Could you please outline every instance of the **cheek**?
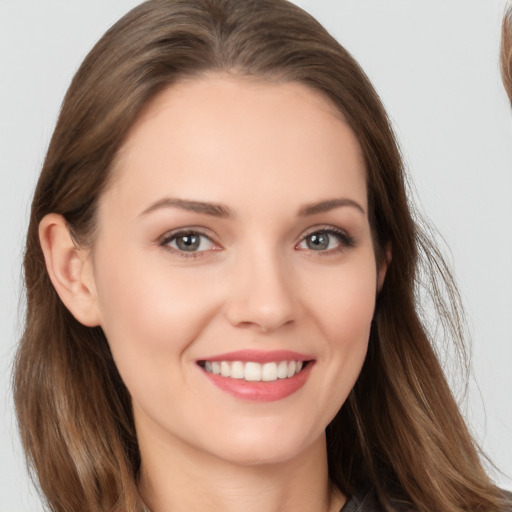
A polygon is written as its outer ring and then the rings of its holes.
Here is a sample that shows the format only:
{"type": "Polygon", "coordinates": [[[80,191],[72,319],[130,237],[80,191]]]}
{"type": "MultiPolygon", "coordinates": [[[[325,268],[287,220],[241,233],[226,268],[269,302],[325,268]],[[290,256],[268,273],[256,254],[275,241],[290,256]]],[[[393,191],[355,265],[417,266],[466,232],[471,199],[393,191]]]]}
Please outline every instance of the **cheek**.
{"type": "Polygon", "coordinates": [[[314,401],[311,408],[322,420],[318,423],[324,427],[331,421],[342,406],[358,378],[366,356],[375,303],[377,277],[373,253],[348,260],[346,265],[342,265],[334,272],[330,271],[316,276],[314,291],[309,294],[308,308],[311,318],[315,319],[315,331],[325,344],[319,352],[318,369],[318,383],[314,401]]]}
{"type": "Polygon", "coordinates": [[[191,272],[168,272],[156,265],[149,265],[143,254],[138,257],[134,254],[118,259],[114,265],[111,258],[116,254],[111,251],[108,257],[99,257],[96,266],[96,279],[98,298],[103,328],[119,370],[128,386],[131,381],[142,380],[148,385],[147,377],[157,370],[162,369],[164,373],[169,373],[167,366],[170,362],[180,361],[180,357],[201,331],[215,312],[215,298],[208,295],[208,289],[198,289],[200,277],[191,272]]]}
{"type": "Polygon", "coordinates": [[[365,345],[368,339],[371,322],[373,317],[376,297],[377,277],[373,255],[370,254],[364,258],[357,260],[336,272],[329,273],[322,280],[317,278],[315,292],[310,294],[309,307],[314,310],[326,337],[332,344],[345,346],[349,348],[353,345],[365,345]]]}

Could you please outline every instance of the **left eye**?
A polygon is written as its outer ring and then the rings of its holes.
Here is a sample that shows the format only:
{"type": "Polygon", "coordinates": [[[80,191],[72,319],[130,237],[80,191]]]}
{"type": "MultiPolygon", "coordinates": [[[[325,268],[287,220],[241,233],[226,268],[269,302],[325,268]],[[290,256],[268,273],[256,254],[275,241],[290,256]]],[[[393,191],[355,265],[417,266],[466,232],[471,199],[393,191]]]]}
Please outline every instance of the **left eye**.
{"type": "Polygon", "coordinates": [[[161,244],[178,251],[191,253],[211,250],[215,245],[206,235],[196,232],[179,232],[181,233],[176,233],[165,239],[161,244]]]}
{"type": "Polygon", "coordinates": [[[349,245],[349,241],[345,239],[348,237],[340,233],[330,230],[321,230],[309,234],[296,246],[300,249],[306,249],[314,251],[327,251],[338,248],[345,245],[349,245]]]}

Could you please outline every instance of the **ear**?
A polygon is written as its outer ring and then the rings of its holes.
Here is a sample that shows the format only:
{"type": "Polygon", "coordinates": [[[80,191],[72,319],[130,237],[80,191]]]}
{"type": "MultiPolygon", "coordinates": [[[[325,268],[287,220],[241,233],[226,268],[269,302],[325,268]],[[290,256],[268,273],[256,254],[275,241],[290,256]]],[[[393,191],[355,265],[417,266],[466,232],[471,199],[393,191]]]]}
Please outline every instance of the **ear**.
{"type": "Polygon", "coordinates": [[[379,293],[383,286],[385,279],[386,274],[392,259],[392,251],[391,244],[389,241],[386,245],[384,252],[384,256],[383,260],[380,264],[378,269],[377,282],[377,292],[379,293]]]}
{"type": "Polygon", "coordinates": [[[39,237],[48,273],[54,287],[62,301],[75,318],[81,323],[90,327],[99,326],[100,318],[92,265],[89,251],[77,247],[70,233],[67,223],[61,215],[55,214],[47,214],[39,224],[39,237]]]}

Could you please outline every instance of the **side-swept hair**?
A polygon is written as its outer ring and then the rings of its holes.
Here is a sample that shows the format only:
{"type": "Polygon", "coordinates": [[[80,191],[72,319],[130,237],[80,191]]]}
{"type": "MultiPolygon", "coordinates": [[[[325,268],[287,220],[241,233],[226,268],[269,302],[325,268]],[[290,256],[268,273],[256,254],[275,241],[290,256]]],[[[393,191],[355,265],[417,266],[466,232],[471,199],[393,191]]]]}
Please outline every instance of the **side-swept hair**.
{"type": "Polygon", "coordinates": [[[500,61],[503,83],[511,103],[512,105],[512,3],[509,1],[504,17],[502,27],[500,61]]]}
{"type": "Polygon", "coordinates": [[[420,512],[496,511],[504,502],[499,490],[489,481],[444,375],[430,339],[418,316],[418,259],[424,259],[434,276],[429,288],[455,344],[463,343],[457,292],[438,250],[414,223],[406,194],[403,165],[397,144],[381,101],[356,61],[310,16],[287,0],[151,0],[136,7],[106,32],[82,63],[67,92],[34,195],[24,261],[27,305],[26,321],[15,364],[14,393],[19,427],[27,459],[50,509],[55,512],[139,512],[145,509],[137,491],[140,459],[129,394],[117,370],[102,328],[88,328],[77,322],[61,302],[49,279],[38,237],[38,224],[50,212],[63,215],[76,242],[85,247],[93,244],[98,200],[111,177],[112,166],[129,130],[145,106],[159,91],[182,79],[217,71],[275,81],[296,81],[323,93],[340,111],[358,139],[365,161],[370,223],[378,260],[389,243],[394,255],[377,302],[367,358],[353,392],[327,429],[329,475],[333,483],[349,495],[364,481],[372,483],[385,510],[393,510],[391,503],[400,502],[420,512]]]}

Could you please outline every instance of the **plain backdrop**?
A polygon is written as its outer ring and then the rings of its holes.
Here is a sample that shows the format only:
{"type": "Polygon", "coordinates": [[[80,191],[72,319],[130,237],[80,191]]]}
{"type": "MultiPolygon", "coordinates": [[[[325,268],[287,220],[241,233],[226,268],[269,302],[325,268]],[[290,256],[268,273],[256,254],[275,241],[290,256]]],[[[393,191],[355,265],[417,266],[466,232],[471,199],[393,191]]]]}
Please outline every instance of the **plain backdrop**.
{"type": "MultiPolygon", "coordinates": [[[[378,90],[394,123],[423,213],[432,220],[448,244],[447,257],[451,260],[466,305],[472,340],[473,369],[467,399],[460,404],[476,438],[502,472],[493,475],[502,486],[512,490],[512,114],[500,81],[498,61],[499,35],[504,0],[431,0],[424,2],[405,0],[297,0],[298,4],[317,17],[359,61],[378,90]]],[[[10,375],[12,359],[22,325],[23,305],[20,301],[21,255],[31,196],[63,96],[74,72],[92,45],[111,24],[140,1],[134,0],[0,0],[0,268],[0,323],[3,327],[0,342],[0,512],[37,512],[43,509],[26,473],[12,409],[10,375]]],[[[460,390],[464,384],[453,379],[455,387],[460,390]]]]}

